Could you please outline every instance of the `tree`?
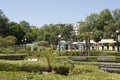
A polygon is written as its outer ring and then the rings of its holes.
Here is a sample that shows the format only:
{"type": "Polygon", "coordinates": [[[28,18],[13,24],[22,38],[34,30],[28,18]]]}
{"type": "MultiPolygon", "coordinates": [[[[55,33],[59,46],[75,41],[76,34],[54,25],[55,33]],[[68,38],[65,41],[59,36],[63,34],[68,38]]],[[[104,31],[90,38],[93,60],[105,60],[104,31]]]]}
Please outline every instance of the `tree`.
{"type": "Polygon", "coordinates": [[[17,44],[19,44],[23,41],[21,41],[24,37],[26,33],[24,27],[17,23],[13,22],[11,22],[9,26],[9,34],[16,37],[17,39],[17,44]]]}
{"type": "Polygon", "coordinates": [[[9,21],[7,17],[3,14],[2,10],[0,10],[0,36],[4,36],[8,35],[8,21],[9,21]]]}
{"type": "Polygon", "coordinates": [[[115,21],[120,20],[120,9],[116,9],[112,11],[112,14],[115,21]]]}
{"type": "Polygon", "coordinates": [[[94,29],[93,32],[92,36],[93,34],[93,38],[96,42],[100,41],[100,37],[103,37],[103,31],[94,29]]]}
{"type": "Polygon", "coordinates": [[[9,35],[10,36],[6,36],[5,38],[7,41],[8,46],[13,46],[16,42],[17,41],[16,37],[9,35]]]}
{"type": "Polygon", "coordinates": [[[26,31],[27,31],[31,28],[30,27],[29,23],[23,20],[23,21],[20,22],[20,25],[23,26],[26,31]]]}
{"type": "Polygon", "coordinates": [[[67,26],[66,24],[63,28],[63,30],[61,34],[62,36],[63,34],[63,39],[67,40],[65,41],[71,40],[72,30],[73,32],[73,26],[69,24],[67,26]]]}
{"type": "Polygon", "coordinates": [[[84,38],[82,39],[85,40],[85,45],[86,49],[85,47],[86,51],[86,55],[89,56],[90,54],[90,41],[92,38],[91,32],[86,32],[80,35],[84,38]]]}
{"type": "Polygon", "coordinates": [[[1,37],[0,40],[0,47],[8,48],[6,47],[10,46],[13,46],[16,42],[16,38],[15,37],[10,35],[11,36],[6,36],[5,38],[1,37]]]}
{"type": "Polygon", "coordinates": [[[91,26],[89,23],[85,22],[80,22],[79,32],[80,34],[86,32],[90,32],[91,30],[90,26],[91,26]]]}
{"type": "Polygon", "coordinates": [[[90,15],[86,17],[86,22],[90,24],[90,26],[91,24],[90,29],[96,28],[97,25],[95,24],[98,22],[99,18],[99,14],[93,13],[95,14],[90,14],[90,15]]]}
{"type": "Polygon", "coordinates": [[[57,54],[54,52],[52,48],[46,48],[46,50],[42,52],[41,51],[43,59],[46,61],[48,68],[48,72],[51,72],[52,68],[52,65],[55,58],[57,54]]]}
{"type": "Polygon", "coordinates": [[[28,43],[31,43],[36,41],[38,34],[38,28],[30,28],[25,34],[24,38],[26,38],[28,43]]]}

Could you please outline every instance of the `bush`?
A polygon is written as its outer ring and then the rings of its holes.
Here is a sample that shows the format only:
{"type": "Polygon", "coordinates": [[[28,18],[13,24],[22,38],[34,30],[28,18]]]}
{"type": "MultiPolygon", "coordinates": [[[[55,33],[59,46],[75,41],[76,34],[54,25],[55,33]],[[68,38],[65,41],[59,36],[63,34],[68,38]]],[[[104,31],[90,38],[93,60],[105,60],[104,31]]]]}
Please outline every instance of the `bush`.
{"type": "Polygon", "coordinates": [[[79,56],[80,55],[80,51],[65,51],[60,55],[65,56],[79,56]]]}
{"type": "MultiPolygon", "coordinates": [[[[13,61],[7,61],[1,60],[0,63],[0,71],[18,71],[33,72],[42,73],[42,71],[48,71],[48,68],[46,64],[45,63],[37,62],[31,62],[25,61],[21,62],[13,61]]],[[[68,65],[64,66],[66,65],[62,65],[60,64],[58,65],[52,66],[52,69],[56,71],[57,74],[66,75],[70,74],[69,73],[70,66],[68,65]]]]}
{"type": "Polygon", "coordinates": [[[26,56],[27,55],[19,54],[1,54],[0,57],[0,59],[9,60],[23,60],[26,56]]]}
{"type": "Polygon", "coordinates": [[[38,49],[37,45],[36,47],[35,45],[33,48],[34,51],[37,51],[38,49]]]}
{"type": "Polygon", "coordinates": [[[97,61],[97,57],[99,56],[87,56],[86,59],[86,61],[91,62],[96,62],[97,61]]]}
{"type": "Polygon", "coordinates": [[[43,73],[41,72],[46,70],[46,66],[41,64],[41,65],[37,63],[26,62],[24,63],[23,64],[19,66],[20,70],[20,71],[33,72],[37,72],[41,73],[43,73]]]}
{"type": "Polygon", "coordinates": [[[90,51],[90,56],[120,56],[120,52],[114,51],[90,51]]]}
{"type": "Polygon", "coordinates": [[[89,73],[95,72],[97,69],[97,67],[91,65],[87,66],[89,65],[83,65],[85,66],[82,65],[80,66],[75,66],[75,68],[71,70],[70,71],[70,75],[74,75],[78,74],[89,73]]]}
{"type": "Polygon", "coordinates": [[[57,73],[63,75],[68,75],[69,73],[69,71],[70,67],[68,66],[57,66],[59,67],[55,67],[54,69],[56,72],[57,73]]]}

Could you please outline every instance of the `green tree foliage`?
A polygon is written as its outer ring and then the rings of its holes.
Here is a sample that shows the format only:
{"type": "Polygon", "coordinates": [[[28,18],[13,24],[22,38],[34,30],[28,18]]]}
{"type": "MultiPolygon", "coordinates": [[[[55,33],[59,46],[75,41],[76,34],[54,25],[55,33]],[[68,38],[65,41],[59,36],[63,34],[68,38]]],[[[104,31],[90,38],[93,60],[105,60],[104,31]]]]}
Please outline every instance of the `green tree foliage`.
{"type": "Polygon", "coordinates": [[[52,45],[58,44],[58,36],[59,34],[63,37],[60,37],[67,41],[68,40],[70,40],[72,36],[73,26],[71,24],[65,25],[67,24],[58,24],[52,25],[54,24],[48,24],[50,25],[45,25],[41,28],[38,30],[38,39],[36,40],[41,41],[46,41],[50,43],[48,44],[54,44],[52,45]]]}
{"type": "Polygon", "coordinates": [[[2,10],[0,10],[0,36],[4,36],[8,35],[8,21],[9,21],[7,17],[3,14],[2,10]]]}
{"type": "Polygon", "coordinates": [[[114,20],[117,20],[115,21],[120,20],[120,9],[116,9],[112,11],[113,16],[114,20]]]}
{"type": "Polygon", "coordinates": [[[51,48],[46,48],[46,50],[40,53],[42,53],[43,60],[45,60],[45,62],[46,62],[48,67],[48,71],[49,71],[53,70],[51,69],[53,64],[53,62],[55,58],[57,55],[55,51],[51,48]]]}
{"type": "Polygon", "coordinates": [[[120,9],[118,9],[111,11],[109,9],[105,9],[103,10],[98,14],[94,13],[89,15],[86,17],[86,21],[82,22],[80,22],[80,28],[79,33],[89,32],[93,32],[93,37],[95,41],[99,41],[100,39],[100,37],[105,38],[111,38],[111,35],[115,35],[113,36],[116,37],[116,32],[115,34],[116,30],[119,30],[120,32],[120,15],[119,15],[120,13],[120,9]]]}
{"type": "Polygon", "coordinates": [[[26,31],[30,29],[30,27],[29,23],[25,21],[21,21],[20,24],[22,26],[26,29],[26,31]]]}
{"type": "Polygon", "coordinates": [[[36,41],[38,34],[38,28],[30,28],[26,33],[24,37],[25,38],[26,38],[28,43],[31,43],[36,41]]]}
{"type": "Polygon", "coordinates": [[[65,38],[66,41],[71,40],[71,35],[73,30],[73,26],[69,24],[70,25],[65,25],[63,28],[62,35],[64,40],[65,38]]]}
{"type": "Polygon", "coordinates": [[[47,47],[49,44],[47,41],[41,41],[36,44],[39,46],[43,46],[47,47]]]}
{"type": "Polygon", "coordinates": [[[81,34],[83,38],[85,41],[85,45],[86,49],[85,47],[86,51],[86,56],[89,56],[90,54],[90,40],[92,39],[92,35],[91,34],[93,33],[89,32],[86,32],[81,34]]]}
{"type": "Polygon", "coordinates": [[[23,39],[26,33],[24,27],[17,23],[13,22],[11,22],[9,26],[9,34],[15,36],[17,39],[17,44],[20,44],[22,39],[23,39]]]}
{"type": "Polygon", "coordinates": [[[0,47],[8,48],[6,47],[10,46],[13,46],[16,42],[17,41],[16,37],[9,35],[11,36],[6,36],[5,38],[1,37],[0,40],[0,47]]]}
{"type": "Polygon", "coordinates": [[[90,26],[90,24],[86,22],[80,22],[79,32],[80,34],[86,32],[90,32],[91,31],[90,26]]]}

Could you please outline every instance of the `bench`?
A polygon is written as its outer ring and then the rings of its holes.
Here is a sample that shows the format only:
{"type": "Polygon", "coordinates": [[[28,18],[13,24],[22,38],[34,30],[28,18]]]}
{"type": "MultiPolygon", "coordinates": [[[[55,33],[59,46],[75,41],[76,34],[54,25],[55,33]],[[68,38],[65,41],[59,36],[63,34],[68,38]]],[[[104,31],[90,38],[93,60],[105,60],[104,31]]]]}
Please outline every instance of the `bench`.
{"type": "Polygon", "coordinates": [[[97,60],[99,62],[115,62],[116,60],[116,58],[114,57],[98,57],[97,60]]]}
{"type": "Polygon", "coordinates": [[[101,69],[101,70],[109,72],[120,73],[120,63],[100,63],[99,65],[99,69],[101,69]]]}

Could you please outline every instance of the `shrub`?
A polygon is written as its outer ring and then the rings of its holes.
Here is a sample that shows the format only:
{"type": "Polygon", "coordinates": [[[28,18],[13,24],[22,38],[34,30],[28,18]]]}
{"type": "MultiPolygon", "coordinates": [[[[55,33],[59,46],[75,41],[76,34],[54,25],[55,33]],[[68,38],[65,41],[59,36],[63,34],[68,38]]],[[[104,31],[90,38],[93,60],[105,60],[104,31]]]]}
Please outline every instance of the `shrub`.
{"type": "Polygon", "coordinates": [[[78,66],[78,65],[74,67],[75,68],[70,71],[70,75],[73,75],[85,73],[91,73],[96,71],[98,69],[94,66],[90,65],[89,66],[87,65],[86,65],[82,66],[84,65],[78,66]]]}
{"type": "Polygon", "coordinates": [[[114,51],[90,51],[90,56],[120,56],[120,52],[114,51]]]}
{"type": "Polygon", "coordinates": [[[97,56],[87,56],[86,59],[86,61],[91,62],[96,62],[97,60],[97,56]]]}
{"type": "Polygon", "coordinates": [[[8,62],[2,61],[0,61],[0,71],[19,71],[19,68],[17,64],[13,64],[8,62]]]}
{"type": "Polygon", "coordinates": [[[56,71],[56,73],[63,75],[68,75],[69,73],[70,66],[57,66],[55,68],[54,66],[54,70],[56,71]]]}
{"type": "Polygon", "coordinates": [[[46,70],[46,66],[41,64],[28,62],[27,62],[23,63],[23,64],[19,66],[20,70],[20,71],[33,72],[37,72],[42,73],[42,71],[46,70]]]}
{"type": "Polygon", "coordinates": [[[38,47],[36,46],[34,46],[33,49],[35,51],[37,51],[38,47]]]}
{"type": "Polygon", "coordinates": [[[67,51],[61,51],[60,54],[62,56],[85,56],[86,54],[86,52],[84,51],[69,51],[65,50],[67,51]]]}
{"type": "Polygon", "coordinates": [[[46,41],[41,41],[36,44],[39,46],[43,46],[48,47],[49,45],[50,44],[46,41]]]}
{"type": "MultiPolygon", "coordinates": [[[[49,68],[48,67],[45,63],[39,62],[31,62],[25,61],[21,62],[11,61],[7,61],[1,60],[0,63],[0,71],[18,71],[33,72],[42,73],[42,71],[48,71],[49,68]]],[[[68,75],[69,73],[70,66],[68,65],[64,66],[66,65],[64,65],[58,64],[60,65],[51,66],[53,70],[55,70],[57,74],[68,75]]]]}
{"type": "Polygon", "coordinates": [[[0,59],[11,60],[23,60],[26,56],[27,55],[19,54],[2,54],[4,55],[0,55],[0,59]]]}

